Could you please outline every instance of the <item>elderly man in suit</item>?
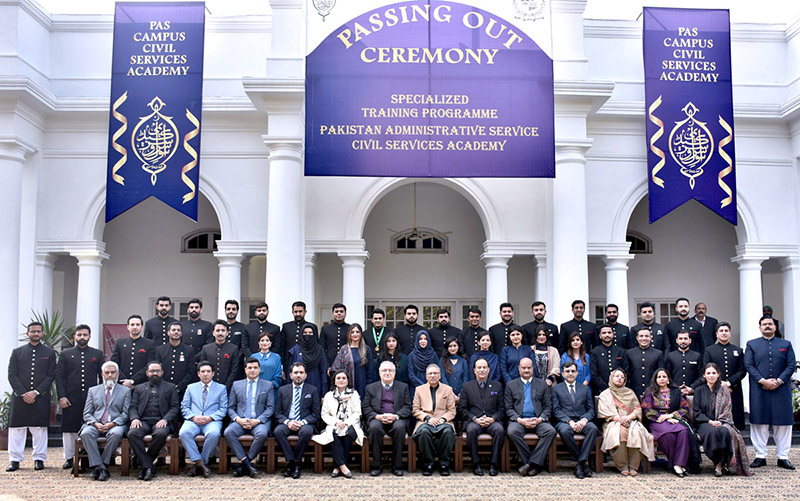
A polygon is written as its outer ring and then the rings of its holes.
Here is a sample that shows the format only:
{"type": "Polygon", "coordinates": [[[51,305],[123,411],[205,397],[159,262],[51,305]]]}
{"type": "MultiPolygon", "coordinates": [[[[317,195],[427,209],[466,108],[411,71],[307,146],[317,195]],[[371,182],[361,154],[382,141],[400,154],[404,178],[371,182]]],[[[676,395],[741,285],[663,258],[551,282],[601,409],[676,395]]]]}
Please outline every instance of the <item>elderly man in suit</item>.
{"type": "Polygon", "coordinates": [[[416,387],[412,408],[412,414],[418,420],[412,437],[416,441],[424,462],[423,475],[428,476],[432,475],[435,458],[439,459],[441,476],[450,476],[449,463],[455,440],[453,421],[456,416],[456,409],[455,396],[451,387],[440,382],[441,370],[438,364],[431,364],[426,369],[426,375],[427,383],[416,387]]]}
{"type": "Polygon", "coordinates": [[[109,360],[102,365],[103,384],[97,385],[89,389],[83,415],[84,419],[84,424],[79,434],[89,458],[89,465],[95,468],[92,473],[92,479],[106,481],[110,476],[107,466],[111,463],[112,456],[124,436],[131,399],[131,390],[118,382],[119,372],[118,364],[109,360]],[[106,442],[102,455],[99,451],[97,440],[100,436],[105,436],[106,442]]]}
{"type": "Polygon", "coordinates": [[[598,432],[596,425],[592,422],[595,417],[593,398],[588,386],[576,383],[577,373],[577,365],[569,360],[562,365],[562,375],[565,381],[552,388],[552,404],[553,414],[557,420],[556,429],[573,457],[577,462],[574,472],[575,476],[580,479],[593,476],[587,462],[590,453],[594,448],[598,432]],[[579,448],[574,437],[575,434],[584,434],[583,445],[579,448]]]}
{"type": "Polygon", "coordinates": [[[396,368],[393,362],[385,361],[380,364],[379,371],[380,380],[366,386],[365,394],[362,404],[362,414],[365,418],[372,457],[371,477],[381,475],[383,467],[383,437],[389,435],[392,440],[392,471],[395,476],[403,476],[402,465],[402,455],[408,419],[411,415],[411,399],[407,384],[395,380],[396,368]]]}
{"type": "Polygon", "coordinates": [[[505,437],[503,422],[504,411],[503,406],[503,389],[501,383],[488,379],[490,369],[487,361],[479,357],[475,362],[473,371],[477,379],[466,382],[463,386],[458,405],[462,418],[465,423],[465,429],[473,463],[473,473],[482,477],[484,473],[481,467],[478,452],[478,436],[482,433],[489,433],[492,438],[492,449],[489,475],[496,476],[499,472],[498,467],[501,452],[505,437]]]}
{"type": "Polygon", "coordinates": [[[299,462],[314,432],[314,426],[320,420],[321,402],[318,390],[315,386],[305,383],[306,375],[305,366],[300,362],[294,362],[290,368],[290,375],[291,383],[279,388],[275,408],[275,414],[277,425],[274,431],[275,440],[281,448],[287,463],[287,467],[283,472],[283,476],[298,479],[301,473],[299,462]],[[299,438],[294,448],[289,444],[288,436],[295,433],[299,438]]]}
{"type": "Polygon", "coordinates": [[[246,379],[235,381],[229,394],[228,412],[231,422],[225,430],[224,435],[227,442],[237,458],[242,462],[234,471],[234,475],[239,477],[247,473],[251,478],[255,478],[259,473],[252,463],[258,456],[269,433],[271,420],[274,410],[274,386],[271,382],[259,378],[261,366],[258,359],[249,356],[245,364],[246,379]],[[248,452],[245,452],[238,438],[248,433],[254,437],[248,452]]]}
{"type": "Polygon", "coordinates": [[[194,464],[188,473],[189,477],[200,474],[207,479],[211,472],[208,466],[208,461],[218,444],[222,427],[222,422],[228,407],[228,400],[225,385],[213,381],[214,372],[212,364],[207,361],[202,361],[198,364],[197,371],[199,381],[188,386],[181,405],[182,414],[185,419],[179,433],[181,442],[194,464]],[[202,453],[198,450],[195,438],[199,434],[204,434],[202,453]]]}
{"type": "Polygon", "coordinates": [[[162,380],[163,368],[159,361],[150,361],[146,368],[147,383],[136,385],[133,391],[129,413],[130,421],[128,439],[133,450],[139,460],[141,468],[137,477],[141,480],[148,481],[156,476],[154,462],[165,443],[168,436],[173,430],[179,410],[179,403],[177,390],[174,384],[162,380]],[[149,433],[152,437],[149,448],[145,447],[144,439],[149,433]]]}
{"type": "Polygon", "coordinates": [[[548,452],[555,438],[556,433],[554,428],[548,423],[551,415],[551,392],[544,380],[533,377],[533,361],[529,358],[522,358],[519,363],[520,378],[513,380],[506,385],[504,397],[504,405],[509,422],[507,430],[507,435],[517,450],[523,464],[517,471],[523,476],[535,476],[543,471],[548,452]],[[526,433],[535,433],[539,439],[533,453],[524,439],[526,433]]]}

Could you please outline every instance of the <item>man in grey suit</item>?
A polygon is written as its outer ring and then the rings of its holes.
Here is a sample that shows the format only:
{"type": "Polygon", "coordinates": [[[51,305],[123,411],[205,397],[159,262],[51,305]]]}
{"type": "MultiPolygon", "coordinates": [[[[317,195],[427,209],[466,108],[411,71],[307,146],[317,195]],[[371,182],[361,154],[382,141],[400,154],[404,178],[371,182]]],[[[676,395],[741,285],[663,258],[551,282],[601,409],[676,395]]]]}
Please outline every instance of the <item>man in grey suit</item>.
{"type": "Polygon", "coordinates": [[[378,476],[382,474],[383,468],[383,442],[384,436],[389,435],[392,440],[392,471],[395,476],[403,476],[402,465],[402,456],[408,422],[412,409],[411,399],[407,384],[395,380],[396,368],[393,362],[387,360],[381,363],[379,367],[380,381],[367,385],[362,403],[362,414],[365,419],[372,457],[371,476],[378,476]]]}
{"type": "Polygon", "coordinates": [[[562,375],[565,381],[552,388],[552,400],[553,414],[557,420],[556,429],[575,460],[578,461],[573,474],[580,479],[593,476],[588,466],[587,461],[590,453],[594,448],[598,432],[596,425],[592,422],[595,417],[592,395],[587,385],[576,383],[577,373],[577,365],[569,360],[562,365],[562,375]],[[584,434],[583,445],[579,448],[574,438],[574,434],[584,434]]]}
{"type": "Polygon", "coordinates": [[[239,477],[246,473],[252,478],[256,477],[259,473],[252,463],[257,457],[262,448],[270,429],[270,420],[274,411],[274,387],[271,381],[267,381],[259,378],[260,368],[260,363],[258,359],[249,356],[245,364],[245,370],[246,378],[233,383],[228,400],[228,416],[232,419],[224,433],[225,439],[241,464],[234,471],[234,476],[239,477]],[[238,437],[247,433],[253,435],[253,441],[246,455],[238,437]]]}
{"type": "Polygon", "coordinates": [[[533,377],[533,361],[527,357],[520,360],[518,368],[521,377],[508,383],[505,389],[504,400],[504,405],[509,422],[507,430],[507,435],[517,450],[523,464],[517,471],[523,476],[535,476],[543,471],[548,452],[555,438],[556,433],[554,428],[548,423],[551,413],[551,392],[544,380],[533,377]],[[525,433],[535,433],[539,439],[532,453],[524,438],[525,433]]]}
{"type": "Polygon", "coordinates": [[[131,390],[117,382],[119,375],[119,367],[115,362],[109,361],[102,364],[103,384],[95,386],[89,389],[83,413],[84,424],[79,434],[89,457],[89,465],[95,468],[91,474],[93,479],[103,481],[107,480],[110,476],[107,466],[111,463],[112,456],[124,436],[131,399],[131,390]],[[106,442],[102,455],[100,454],[97,439],[101,436],[105,436],[106,442]]]}

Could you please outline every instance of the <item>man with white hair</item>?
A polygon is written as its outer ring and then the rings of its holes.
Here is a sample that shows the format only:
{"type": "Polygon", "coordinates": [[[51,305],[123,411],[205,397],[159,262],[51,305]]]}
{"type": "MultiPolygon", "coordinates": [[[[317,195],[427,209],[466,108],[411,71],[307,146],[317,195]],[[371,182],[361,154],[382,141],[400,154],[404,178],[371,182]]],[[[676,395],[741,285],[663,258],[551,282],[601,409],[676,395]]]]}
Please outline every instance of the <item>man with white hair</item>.
{"type": "Polygon", "coordinates": [[[81,439],[89,457],[89,463],[94,469],[91,475],[94,480],[106,481],[110,476],[108,466],[111,462],[112,456],[119,445],[125,433],[131,399],[131,389],[118,383],[119,371],[118,364],[110,360],[102,365],[102,371],[103,383],[89,389],[83,414],[84,424],[80,432],[81,439]],[[106,442],[102,455],[99,451],[97,440],[100,436],[105,436],[106,442]]]}
{"type": "Polygon", "coordinates": [[[371,476],[379,476],[383,469],[383,440],[386,435],[392,436],[392,471],[395,476],[403,476],[402,465],[402,456],[408,419],[411,415],[411,400],[408,385],[399,381],[395,381],[396,369],[393,362],[387,360],[381,363],[379,367],[380,380],[366,386],[365,393],[362,403],[362,415],[366,418],[367,430],[372,456],[371,476]]]}

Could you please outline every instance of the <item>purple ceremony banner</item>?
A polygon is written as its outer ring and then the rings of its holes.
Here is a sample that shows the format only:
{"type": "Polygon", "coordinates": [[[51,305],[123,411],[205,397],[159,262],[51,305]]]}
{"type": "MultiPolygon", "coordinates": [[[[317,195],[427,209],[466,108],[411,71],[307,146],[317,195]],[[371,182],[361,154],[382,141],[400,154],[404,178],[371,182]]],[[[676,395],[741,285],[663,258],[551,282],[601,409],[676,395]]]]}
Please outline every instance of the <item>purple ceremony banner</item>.
{"type": "Polygon", "coordinates": [[[532,39],[512,23],[482,9],[455,2],[432,0],[390,4],[358,16],[333,31],[306,58],[306,105],[305,174],[315,176],[498,177],[551,177],[555,176],[553,61],[532,39]]]}
{"type": "Polygon", "coordinates": [[[735,165],[729,10],[653,8],[644,9],[643,38],[645,80],[646,120],[650,224],[689,200],[695,199],[733,224],[737,224],[735,165]]]}

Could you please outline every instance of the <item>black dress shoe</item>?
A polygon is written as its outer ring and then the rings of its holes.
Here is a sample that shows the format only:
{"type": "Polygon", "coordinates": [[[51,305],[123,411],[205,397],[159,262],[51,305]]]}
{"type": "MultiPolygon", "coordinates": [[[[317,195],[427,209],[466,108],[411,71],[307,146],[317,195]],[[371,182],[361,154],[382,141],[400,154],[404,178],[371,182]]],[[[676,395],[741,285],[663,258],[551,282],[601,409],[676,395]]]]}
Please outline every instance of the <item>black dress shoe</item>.
{"type": "Polygon", "coordinates": [[[62,464],[62,469],[69,470],[69,469],[73,469],[74,465],[74,459],[67,459],[63,465],[62,464]]]}
{"type": "Polygon", "coordinates": [[[198,469],[197,465],[193,465],[186,474],[186,475],[190,477],[194,477],[198,475],[198,469]]]}
{"type": "Polygon", "coordinates": [[[483,476],[484,474],[482,467],[480,465],[476,465],[473,470],[473,474],[477,476],[483,476]]]}
{"type": "Polygon", "coordinates": [[[371,470],[370,471],[370,476],[376,477],[381,475],[382,473],[382,469],[373,469],[371,470]]]}
{"type": "Polygon", "coordinates": [[[237,477],[241,477],[244,475],[243,466],[244,465],[240,465],[233,469],[233,476],[239,478],[237,477]]]}
{"type": "Polygon", "coordinates": [[[246,474],[247,473],[250,478],[256,478],[259,474],[260,472],[251,464],[245,464],[243,470],[246,474]]]}
{"type": "Polygon", "coordinates": [[[532,470],[533,466],[530,464],[526,463],[521,466],[518,470],[519,474],[522,476],[527,476],[528,473],[532,470]]]}
{"type": "Polygon", "coordinates": [[[295,479],[299,479],[301,475],[301,469],[299,465],[295,465],[291,474],[291,478],[295,479]]]}
{"type": "Polygon", "coordinates": [[[499,470],[496,464],[492,464],[490,465],[489,474],[491,476],[496,476],[499,474],[499,470]]]}
{"type": "Polygon", "coordinates": [[[104,468],[100,470],[99,475],[97,479],[99,481],[105,481],[109,479],[110,477],[110,473],[108,469],[104,468]]]}
{"type": "Polygon", "coordinates": [[[211,471],[207,464],[201,459],[202,460],[197,461],[196,464],[199,473],[205,478],[209,478],[211,471]]]}
{"type": "Polygon", "coordinates": [[[91,474],[91,478],[96,481],[99,477],[101,469],[100,467],[95,467],[91,474]]]}
{"type": "Polygon", "coordinates": [[[140,468],[140,469],[137,475],[137,479],[142,480],[144,479],[146,472],[147,468],[140,468]]]}
{"type": "Polygon", "coordinates": [[[431,464],[432,465],[427,465],[423,470],[422,472],[423,476],[431,476],[433,472],[433,465],[431,464]]]}
{"type": "Polygon", "coordinates": [[[346,478],[349,479],[350,479],[354,478],[354,474],[353,474],[352,470],[342,475],[346,478]]]}
{"type": "Polygon", "coordinates": [[[392,471],[393,475],[400,477],[404,476],[404,474],[403,470],[399,469],[395,469],[392,471]]]}
{"type": "Polygon", "coordinates": [[[11,472],[15,471],[19,469],[19,462],[15,461],[11,461],[6,469],[7,472],[11,472]]]}
{"type": "Polygon", "coordinates": [[[294,468],[294,464],[295,463],[292,462],[288,463],[286,468],[284,469],[282,473],[284,477],[290,477],[292,474],[294,468]]]}
{"type": "Polygon", "coordinates": [[[750,465],[750,468],[757,468],[762,467],[766,465],[766,462],[765,458],[762,458],[756,457],[752,462],[750,465]]]}
{"type": "Polygon", "coordinates": [[[34,463],[34,469],[37,470],[42,470],[45,468],[44,463],[42,460],[35,460],[34,463]]]}
{"type": "Polygon", "coordinates": [[[788,470],[795,470],[795,466],[787,459],[778,459],[777,462],[777,466],[788,470]]]}
{"type": "Polygon", "coordinates": [[[583,462],[581,465],[584,476],[590,479],[593,475],[591,470],[586,462],[583,462]]]}
{"type": "Polygon", "coordinates": [[[673,468],[673,474],[674,474],[680,478],[684,478],[686,475],[685,473],[676,471],[673,468]]]}
{"type": "Polygon", "coordinates": [[[341,471],[337,469],[331,472],[331,478],[337,478],[340,476],[342,476],[342,473],[340,472],[341,471]]]}
{"type": "Polygon", "coordinates": [[[450,476],[450,472],[448,466],[446,465],[441,465],[440,470],[440,476],[450,476]]]}
{"type": "Polygon", "coordinates": [[[156,471],[155,468],[151,467],[150,468],[146,468],[146,472],[143,478],[144,481],[149,481],[153,479],[156,475],[156,471]]]}
{"type": "Polygon", "coordinates": [[[535,476],[539,474],[543,471],[541,467],[533,465],[529,471],[528,470],[527,476],[535,476]]]}
{"type": "Polygon", "coordinates": [[[584,479],[585,475],[581,466],[582,465],[576,465],[574,469],[574,476],[579,479],[584,479]]]}
{"type": "Polygon", "coordinates": [[[166,463],[166,459],[163,457],[158,457],[155,461],[153,467],[156,468],[164,466],[166,463]]]}

